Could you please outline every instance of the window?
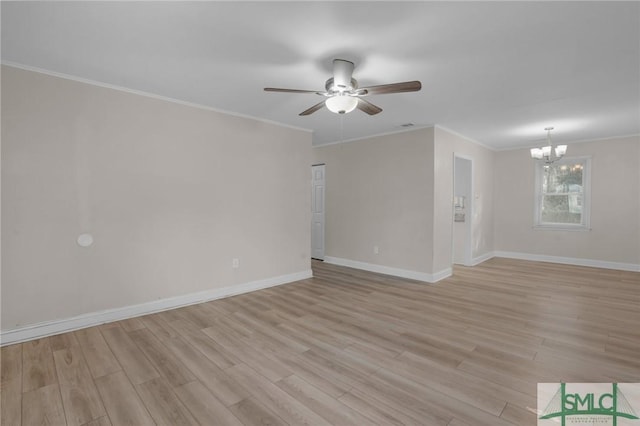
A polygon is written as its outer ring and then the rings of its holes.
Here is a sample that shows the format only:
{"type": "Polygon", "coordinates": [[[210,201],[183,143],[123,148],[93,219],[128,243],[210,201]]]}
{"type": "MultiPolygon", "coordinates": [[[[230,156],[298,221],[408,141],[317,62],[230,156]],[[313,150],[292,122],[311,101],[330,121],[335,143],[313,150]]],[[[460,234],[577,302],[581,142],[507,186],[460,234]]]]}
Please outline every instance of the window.
{"type": "Polygon", "coordinates": [[[572,230],[584,230],[589,229],[590,191],[589,184],[590,158],[564,158],[551,164],[540,163],[536,164],[535,219],[535,227],[540,228],[572,230]]]}

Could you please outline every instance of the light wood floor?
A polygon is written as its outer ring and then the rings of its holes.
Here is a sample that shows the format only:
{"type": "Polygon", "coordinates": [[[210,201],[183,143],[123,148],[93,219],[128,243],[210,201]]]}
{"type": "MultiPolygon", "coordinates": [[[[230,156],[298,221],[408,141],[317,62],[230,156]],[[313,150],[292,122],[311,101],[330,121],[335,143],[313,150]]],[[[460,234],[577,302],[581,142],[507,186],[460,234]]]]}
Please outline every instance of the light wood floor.
{"type": "Polygon", "coordinates": [[[315,278],[266,290],[96,327],[2,348],[1,425],[184,425],[299,425],[303,424],[366,425],[535,425],[536,388],[537,382],[640,382],[640,273],[635,273],[501,259],[493,259],[473,268],[456,267],[452,278],[431,285],[314,262],[315,278]]]}

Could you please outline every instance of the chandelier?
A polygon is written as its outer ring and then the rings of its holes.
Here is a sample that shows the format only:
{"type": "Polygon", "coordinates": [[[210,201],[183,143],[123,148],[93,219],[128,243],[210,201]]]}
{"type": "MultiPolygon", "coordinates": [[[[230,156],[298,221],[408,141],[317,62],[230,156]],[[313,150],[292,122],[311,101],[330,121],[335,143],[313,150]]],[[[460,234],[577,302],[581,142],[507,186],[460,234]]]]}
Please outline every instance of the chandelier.
{"type": "Polygon", "coordinates": [[[545,164],[550,164],[562,158],[566,153],[567,149],[567,145],[558,145],[554,148],[550,138],[550,133],[555,127],[546,127],[545,129],[547,132],[547,146],[540,148],[533,148],[530,150],[532,159],[540,160],[544,160],[545,164]]]}

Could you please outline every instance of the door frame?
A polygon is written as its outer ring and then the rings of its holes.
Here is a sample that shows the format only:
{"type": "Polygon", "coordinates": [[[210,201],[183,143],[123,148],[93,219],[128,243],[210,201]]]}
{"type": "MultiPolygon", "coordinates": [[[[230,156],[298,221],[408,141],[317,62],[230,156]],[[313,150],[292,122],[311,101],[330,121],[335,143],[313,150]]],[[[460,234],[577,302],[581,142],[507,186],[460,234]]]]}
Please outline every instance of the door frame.
{"type": "Polygon", "coordinates": [[[326,163],[318,163],[316,164],[312,164],[311,169],[311,209],[310,238],[311,258],[317,260],[323,261],[325,256],[326,242],[326,163]],[[323,192],[322,226],[322,256],[318,257],[314,256],[314,212],[313,210],[315,193],[314,192],[314,167],[322,167],[323,178],[324,187],[323,192]]]}
{"type": "Polygon", "coordinates": [[[474,160],[472,157],[454,152],[453,155],[453,179],[451,205],[451,224],[452,228],[451,237],[451,263],[455,264],[455,225],[454,218],[455,210],[454,201],[457,175],[456,164],[456,159],[469,161],[470,170],[469,187],[469,195],[465,201],[465,213],[467,217],[465,217],[465,230],[466,236],[464,246],[464,257],[463,266],[473,266],[472,258],[473,236],[473,230],[472,223],[474,215],[474,166],[474,160]]]}

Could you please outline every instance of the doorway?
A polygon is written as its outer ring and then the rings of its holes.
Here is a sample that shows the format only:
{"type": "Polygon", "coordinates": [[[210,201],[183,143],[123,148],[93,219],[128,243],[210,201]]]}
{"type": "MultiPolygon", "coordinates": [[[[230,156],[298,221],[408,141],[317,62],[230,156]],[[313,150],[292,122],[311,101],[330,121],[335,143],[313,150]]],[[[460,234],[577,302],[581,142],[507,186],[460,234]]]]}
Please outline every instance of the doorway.
{"type": "Polygon", "coordinates": [[[313,259],[324,260],[325,238],[325,164],[312,165],[312,185],[311,189],[312,193],[311,202],[312,213],[311,228],[311,256],[313,259]]]}
{"type": "Polygon", "coordinates": [[[454,154],[454,177],[453,218],[452,249],[453,263],[468,266],[472,266],[472,223],[473,201],[473,162],[471,158],[465,157],[460,155],[454,154]]]}

